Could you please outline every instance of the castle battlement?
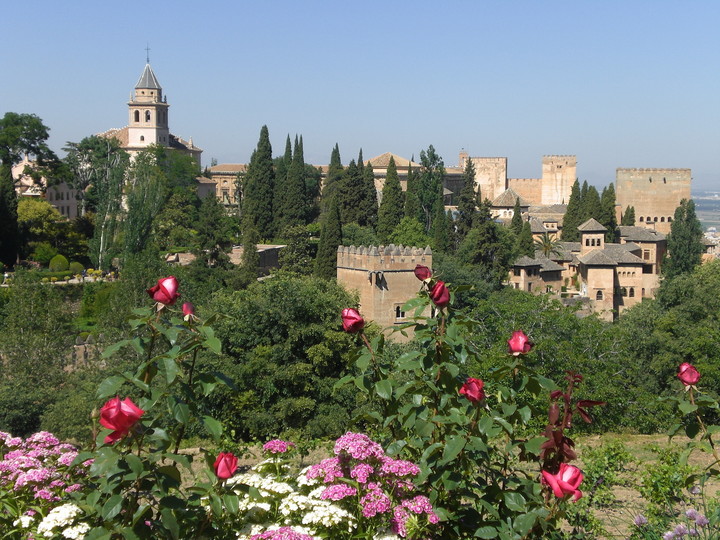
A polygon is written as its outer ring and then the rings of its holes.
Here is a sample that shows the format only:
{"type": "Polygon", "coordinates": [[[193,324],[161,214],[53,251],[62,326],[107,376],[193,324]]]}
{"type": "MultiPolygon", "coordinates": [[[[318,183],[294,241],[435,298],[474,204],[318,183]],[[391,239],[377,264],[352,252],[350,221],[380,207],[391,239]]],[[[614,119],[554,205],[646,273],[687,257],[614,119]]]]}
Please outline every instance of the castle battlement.
{"type": "Polygon", "coordinates": [[[371,272],[413,271],[417,264],[422,264],[429,267],[432,262],[432,251],[430,247],[422,248],[390,244],[386,246],[339,246],[337,252],[337,269],[371,272]]]}

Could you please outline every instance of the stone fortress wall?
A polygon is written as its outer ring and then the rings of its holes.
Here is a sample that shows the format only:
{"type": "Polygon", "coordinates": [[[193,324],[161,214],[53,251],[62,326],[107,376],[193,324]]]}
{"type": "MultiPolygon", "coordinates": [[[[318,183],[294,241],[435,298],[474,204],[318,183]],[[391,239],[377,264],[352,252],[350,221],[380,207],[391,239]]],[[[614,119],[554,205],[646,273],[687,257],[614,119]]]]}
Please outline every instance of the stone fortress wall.
{"type": "Polygon", "coordinates": [[[635,225],[653,229],[664,234],[669,233],[672,220],[675,211],[682,199],[691,199],[691,169],[672,168],[668,169],[658,168],[617,168],[616,173],[616,199],[620,212],[625,212],[629,206],[633,206],[635,211],[635,225]]]}

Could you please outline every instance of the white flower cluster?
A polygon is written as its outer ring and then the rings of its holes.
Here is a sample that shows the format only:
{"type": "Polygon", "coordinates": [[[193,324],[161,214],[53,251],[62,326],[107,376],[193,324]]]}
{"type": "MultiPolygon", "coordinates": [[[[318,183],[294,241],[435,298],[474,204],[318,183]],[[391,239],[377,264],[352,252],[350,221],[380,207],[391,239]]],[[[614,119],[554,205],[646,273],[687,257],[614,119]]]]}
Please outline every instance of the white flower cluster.
{"type": "Polygon", "coordinates": [[[24,515],[19,518],[13,522],[13,525],[17,527],[25,528],[29,528],[33,521],[33,517],[29,515],[24,515]]]}
{"type": "Polygon", "coordinates": [[[254,472],[250,473],[236,475],[232,479],[232,483],[242,483],[257,488],[263,497],[271,496],[275,494],[279,495],[283,495],[294,491],[292,486],[285,482],[277,482],[272,475],[261,475],[254,472]]]}
{"type": "Polygon", "coordinates": [[[330,501],[311,498],[315,505],[303,516],[302,521],[303,525],[312,525],[325,527],[329,528],[343,523],[347,524],[348,532],[352,532],[356,526],[355,519],[353,515],[330,501]]]}
{"type": "Polygon", "coordinates": [[[388,531],[384,531],[377,534],[373,537],[373,540],[402,540],[401,537],[388,531]]]}
{"type": "Polygon", "coordinates": [[[306,486],[312,486],[320,483],[320,479],[316,478],[308,479],[306,475],[307,471],[313,466],[309,466],[304,468],[297,477],[296,480],[297,485],[301,487],[306,486]]]}
{"type": "Polygon", "coordinates": [[[89,527],[82,532],[78,527],[71,527],[76,517],[81,513],[81,509],[74,504],[68,503],[52,509],[43,519],[39,525],[37,531],[38,534],[47,538],[51,538],[56,535],[56,529],[70,527],[62,532],[64,537],[75,540],[83,538],[89,527]],[[76,536],[66,536],[68,530],[70,535],[76,536]]]}
{"type": "Polygon", "coordinates": [[[90,527],[88,524],[82,523],[65,529],[62,533],[65,538],[69,540],[82,540],[85,536],[85,534],[89,531],[90,527]]]}

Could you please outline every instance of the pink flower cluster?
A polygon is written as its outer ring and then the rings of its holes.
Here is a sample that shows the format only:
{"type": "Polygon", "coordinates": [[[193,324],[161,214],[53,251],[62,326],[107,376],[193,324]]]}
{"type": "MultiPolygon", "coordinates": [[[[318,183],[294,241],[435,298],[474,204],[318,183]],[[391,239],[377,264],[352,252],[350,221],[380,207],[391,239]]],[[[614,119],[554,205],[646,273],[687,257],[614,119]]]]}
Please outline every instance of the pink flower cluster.
{"type": "Polygon", "coordinates": [[[334,449],[335,457],[326,459],[308,469],[306,476],[309,480],[320,479],[326,485],[320,498],[355,504],[356,498],[360,498],[360,510],[364,518],[376,518],[382,521],[401,537],[406,537],[405,523],[411,515],[426,515],[428,525],[436,524],[439,520],[428,498],[421,495],[415,495],[416,489],[411,480],[420,473],[420,469],[416,464],[409,461],[394,459],[386,455],[382,447],[364,434],[348,432],[336,441],[334,449]]]}
{"type": "Polygon", "coordinates": [[[294,443],[277,439],[266,442],[263,446],[263,450],[272,454],[276,454],[285,453],[290,449],[295,446],[294,443]]]}
{"type": "Polygon", "coordinates": [[[250,537],[250,540],[313,540],[313,537],[306,534],[300,533],[294,530],[290,527],[281,527],[281,528],[264,532],[250,537]]]}
{"type": "MultiPolygon", "coordinates": [[[[11,487],[18,496],[26,495],[35,500],[60,501],[63,494],[79,490],[82,486],[76,480],[68,469],[79,453],[72,445],[61,443],[52,433],[42,432],[34,434],[24,440],[18,437],[12,437],[9,433],[0,432],[0,451],[3,455],[0,461],[0,486],[11,487]]],[[[84,469],[91,464],[87,462],[82,464],[74,474],[81,477],[84,473],[84,469]]]]}

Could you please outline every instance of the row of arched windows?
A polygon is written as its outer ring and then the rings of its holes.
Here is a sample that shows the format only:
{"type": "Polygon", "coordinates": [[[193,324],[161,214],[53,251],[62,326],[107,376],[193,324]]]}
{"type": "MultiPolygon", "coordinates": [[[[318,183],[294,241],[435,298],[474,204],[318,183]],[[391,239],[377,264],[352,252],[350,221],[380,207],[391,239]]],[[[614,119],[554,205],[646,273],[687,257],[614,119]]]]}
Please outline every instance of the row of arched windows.
{"type": "MultiPolygon", "coordinates": [[[[160,122],[167,122],[167,111],[159,111],[158,114],[160,122]]],[[[139,124],[140,121],[140,111],[135,109],[134,114],[134,121],[139,124]]],[[[146,110],[144,116],[145,122],[151,122],[151,112],[148,110],[146,110]]]]}
{"type": "Polygon", "coordinates": [[[586,238],[585,243],[586,246],[596,246],[600,247],[602,245],[601,240],[600,238],[594,239],[596,238],[586,238]]]}
{"type": "Polygon", "coordinates": [[[646,219],[643,215],[639,217],[639,222],[647,222],[647,223],[660,221],[661,222],[672,222],[672,217],[667,216],[669,217],[661,216],[659,219],[657,216],[653,217],[647,216],[646,219]]]}

